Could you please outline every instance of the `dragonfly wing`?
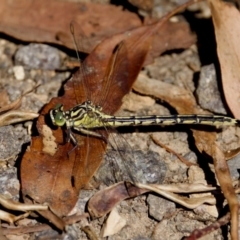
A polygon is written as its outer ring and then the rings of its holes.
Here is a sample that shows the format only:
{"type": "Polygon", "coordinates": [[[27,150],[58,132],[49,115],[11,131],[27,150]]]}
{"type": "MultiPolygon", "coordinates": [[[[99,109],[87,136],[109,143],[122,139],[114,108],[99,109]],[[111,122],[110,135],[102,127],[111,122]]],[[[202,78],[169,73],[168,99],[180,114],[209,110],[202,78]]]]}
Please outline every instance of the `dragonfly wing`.
{"type": "Polygon", "coordinates": [[[132,148],[126,139],[115,129],[110,126],[105,126],[105,129],[108,133],[108,144],[107,151],[104,158],[104,162],[101,166],[98,172],[98,178],[100,179],[108,185],[121,181],[129,181],[135,183],[141,182],[142,183],[157,183],[162,182],[165,177],[166,171],[166,167],[165,162],[160,160],[160,156],[156,152],[150,151],[146,153],[140,150],[136,150],[132,148]]]}

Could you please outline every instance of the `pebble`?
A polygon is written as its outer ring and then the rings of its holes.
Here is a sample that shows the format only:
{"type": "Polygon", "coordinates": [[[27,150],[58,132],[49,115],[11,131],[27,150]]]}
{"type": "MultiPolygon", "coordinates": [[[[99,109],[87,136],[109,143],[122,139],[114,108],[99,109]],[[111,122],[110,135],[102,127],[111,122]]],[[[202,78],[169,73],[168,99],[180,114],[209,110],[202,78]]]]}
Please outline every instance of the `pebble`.
{"type": "Polygon", "coordinates": [[[22,65],[29,69],[37,69],[52,70],[59,69],[61,64],[59,51],[55,48],[44,44],[33,44],[33,43],[26,46],[24,46],[18,49],[15,55],[15,64],[18,65],[22,65]]]}
{"type": "Polygon", "coordinates": [[[0,194],[3,194],[9,198],[13,199],[14,200],[18,200],[19,197],[20,185],[17,175],[17,169],[15,168],[9,168],[2,171],[1,170],[0,179],[0,194]]]}
{"type": "Polygon", "coordinates": [[[18,154],[22,149],[22,144],[26,143],[26,142],[30,141],[30,135],[29,137],[26,133],[26,129],[18,128],[14,128],[12,125],[8,126],[0,127],[0,143],[1,141],[0,150],[0,160],[3,161],[9,160],[13,158],[14,159],[16,154],[18,154]]]}
{"type": "Polygon", "coordinates": [[[237,155],[237,156],[228,161],[227,162],[231,176],[234,180],[235,180],[239,179],[240,175],[239,173],[240,165],[240,155],[237,155]]]}
{"type": "Polygon", "coordinates": [[[19,66],[14,66],[13,68],[13,72],[16,79],[16,80],[21,81],[25,78],[25,72],[23,66],[17,65],[19,66]]]}
{"type": "Polygon", "coordinates": [[[174,213],[176,209],[176,204],[172,202],[160,197],[152,194],[149,194],[147,200],[147,202],[149,206],[149,215],[155,219],[159,221],[161,221],[165,216],[170,214],[170,215],[174,213]]]}
{"type": "Polygon", "coordinates": [[[216,72],[215,68],[213,64],[209,64],[211,65],[204,66],[201,68],[200,77],[198,85],[196,92],[200,106],[204,109],[208,110],[215,113],[222,114],[226,114],[226,111],[224,107],[218,87],[217,81],[216,72]]]}

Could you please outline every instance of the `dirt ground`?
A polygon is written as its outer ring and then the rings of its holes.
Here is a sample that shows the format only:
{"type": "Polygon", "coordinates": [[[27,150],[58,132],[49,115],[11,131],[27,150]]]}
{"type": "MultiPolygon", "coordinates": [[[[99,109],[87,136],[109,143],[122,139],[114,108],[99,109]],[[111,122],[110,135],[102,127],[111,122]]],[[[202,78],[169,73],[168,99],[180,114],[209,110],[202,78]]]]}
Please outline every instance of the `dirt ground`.
{"type": "MultiPolygon", "coordinates": [[[[186,90],[195,97],[200,107],[214,114],[230,115],[224,101],[221,87],[217,82],[214,64],[214,50],[209,51],[209,46],[214,44],[214,39],[206,39],[203,35],[198,39],[202,41],[185,50],[169,51],[155,59],[154,63],[146,66],[141,72],[130,94],[124,98],[124,102],[121,108],[116,114],[117,116],[152,115],[161,115],[176,114],[176,111],[165,102],[155,96],[139,93],[136,89],[140,78],[160,81],[186,90]],[[209,40],[209,45],[204,45],[209,40]]],[[[144,173],[149,183],[168,184],[191,183],[196,182],[213,184],[213,163],[196,149],[190,125],[182,126],[171,126],[141,127],[120,129],[119,138],[128,142],[129,148],[133,152],[140,155],[141,161],[137,165],[132,174],[144,173]],[[199,165],[188,166],[179,160],[177,156],[156,144],[150,135],[191,163],[199,165]]],[[[6,92],[10,103],[39,84],[37,89],[23,97],[22,101],[21,110],[39,112],[45,104],[58,95],[61,88],[71,75],[73,71],[66,69],[65,62],[73,59],[73,56],[55,47],[21,42],[0,35],[0,88],[2,95],[6,92]],[[20,60],[33,54],[37,61],[25,60],[25,66],[20,60]]],[[[120,216],[119,224],[123,221],[125,226],[115,234],[106,238],[110,240],[131,239],[135,240],[162,239],[178,240],[187,236],[195,230],[203,228],[215,222],[223,213],[223,208],[218,208],[214,205],[203,204],[197,208],[189,209],[158,194],[150,192],[131,199],[122,201],[115,209],[120,216]]],[[[0,152],[0,194],[21,202],[19,169],[21,158],[29,145],[31,140],[31,136],[36,134],[36,120],[7,126],[0,128],[0,137],[1,141],[0,152]]],[[[80,228],[87,222],[81,222],[69,225],[66,232],[60,236],[56,230],[52,229],[17,235],[7,235],[6,239],[90,239],[80,228]]],[[[76,208],[83,213],[90,197],[99,190],[115,181],[110,175],[114,173],[107,159],[108,153],[104,162],[94,179],[98,186],[94,190],[81,190],[76,208]]],[[[216,131],[218,145],[225,152],[238,148],[240,144],[240,131],[238,127],[231,126],[218,129],[203,126],[203,131],[216,131]]],[[[151,14],[159,18],[164,14],[182,1],[158,1],[151,14]]],[[[211,24],[211,20],[205,16],[209,11],[207,6],[204,2],[199,8],[202,15],[197,19],[194,31],[201,34],[203,28],[211,24]]],[[[227,239],[229,235],[229,225],[212,232],[201,239],[227,239]]],[[[105,216],[90,222],[91,229],[95,232],[99,239],[107,218],[105,216]]],[[[233,179],[238,179],[238,156],[229,162],[230,171],[233,179]]],[[[37,219],[31,217],[18,221],[17,225],[30,225],[39,222],[44,223],[44,219],[37,219]]],[[[211,193],[200,194],[194,193],[189,197],[204,196],[211,193]]],[[[140,14],[147,16],[148,11],[140,10],[140,14]]],[[[2,222],[4,228],[9,224],[2,222]]],[[[180,18],[187,18],[183,14],[180,18]]]]}

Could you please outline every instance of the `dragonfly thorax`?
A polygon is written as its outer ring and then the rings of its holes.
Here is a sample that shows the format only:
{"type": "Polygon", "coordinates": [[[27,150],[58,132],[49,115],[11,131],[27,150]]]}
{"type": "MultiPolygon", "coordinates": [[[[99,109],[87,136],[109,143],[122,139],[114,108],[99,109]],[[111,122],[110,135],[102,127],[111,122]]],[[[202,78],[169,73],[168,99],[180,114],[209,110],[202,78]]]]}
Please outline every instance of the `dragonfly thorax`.
{"type": "Polygon", "coordinates": [[[83,103],[78,105],[77,105],[69,110],[68,111],[64,111],[63,109],[63,105],[59,104],[56,105],[55,108],[50,111],[50,117],[54,125],[61,127],[65,125],[69,128],[73,127],[84,128],[93,128],[102,126],[101,121],[102,123],[101,119],[106,115],[100,110],[102,110],[100,106],[93,105],[91,101],[87,101],[83,103]]]}

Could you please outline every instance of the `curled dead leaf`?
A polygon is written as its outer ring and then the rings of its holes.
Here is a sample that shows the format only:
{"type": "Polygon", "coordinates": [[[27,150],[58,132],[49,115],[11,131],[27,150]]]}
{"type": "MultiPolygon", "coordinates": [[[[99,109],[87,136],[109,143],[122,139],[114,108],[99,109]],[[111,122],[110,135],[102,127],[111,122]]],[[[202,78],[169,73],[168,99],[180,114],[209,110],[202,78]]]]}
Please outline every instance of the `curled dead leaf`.
{"type": "Polygon", "coordinates": [[[224,154],[221,150],[216,144],[212,149],[212,153],[216,175],[221,187],[223,193],[228,202],[230,210],[231,216],[231,235],[232,239],[238,239],[238,211],[239,207],[238,198],[233,187],[230,173],[228,165],[225,158],[224,154]]]}
{"type": "Polygon", "coordinates": [[[205,203],[215,205],[216,201],[215,197],[211,195],[207,196],[191,198],[185,197],[175,193],[189,193],[208,192],[212,191],[216,189],[216,187],[213,187],[198,183],[199,184],[184,184],[166,185],[148,184],[144,184],[138,183],[134,185],[130,184],[119,183],[97,192],[88,202],[88,210],[92,218],[97,218],[103,216],[112,210],[117,204],[125,199],[133,197],[147,192],[152,191],[161,195],[162,196],[183,206],[190,209],[193,209],[205,203]]]}
{"type": "Polygon", "coordinates": [[[40,115],[37,113],[31,112],[27,112],[16,110],[11,110],[11,111],[4,113],[0,115],[0,126],[4,126],[17,123],[26,121],[34,119],[38,117],[40,115]]]}
{"type": "Polygon", "coordinates": [[[217,0],[208,0],[211,9],[217,45],[217,52],[221,70],[221,76],[224,93],[228,106],[231,110],[235,118],[240,118],[239,104],[240,94],[238,90],[240,87],[240,50],[239,46],[240,26],[239,24],[240,20],[240,14],[238,10],[234,5],[223,1],[217,0]]]}
{"type": "Polygon", "coordinates": [[[126,183],[122,182],[120,182],[97,192],[89,201],[88,204],[88,210],[91,217],[92,218],[98,218],[105,215],[111,211],[116,205],[125,199],[137,196],[140,194],[147,192],[145,189],[141,189],[131,184],[130,183],[126,185],[126,183]]]}

